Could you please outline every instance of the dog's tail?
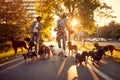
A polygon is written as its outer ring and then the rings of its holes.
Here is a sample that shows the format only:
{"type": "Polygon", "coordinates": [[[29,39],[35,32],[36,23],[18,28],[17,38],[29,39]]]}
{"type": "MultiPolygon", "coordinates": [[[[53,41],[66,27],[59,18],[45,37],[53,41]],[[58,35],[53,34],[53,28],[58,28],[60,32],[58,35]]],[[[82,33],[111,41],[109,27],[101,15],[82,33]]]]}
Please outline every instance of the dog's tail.
{"type": "Polygon", "coordinates": [[[120,51],[120,49],[116,49],[114,46],[115,51],[120,51]]]}

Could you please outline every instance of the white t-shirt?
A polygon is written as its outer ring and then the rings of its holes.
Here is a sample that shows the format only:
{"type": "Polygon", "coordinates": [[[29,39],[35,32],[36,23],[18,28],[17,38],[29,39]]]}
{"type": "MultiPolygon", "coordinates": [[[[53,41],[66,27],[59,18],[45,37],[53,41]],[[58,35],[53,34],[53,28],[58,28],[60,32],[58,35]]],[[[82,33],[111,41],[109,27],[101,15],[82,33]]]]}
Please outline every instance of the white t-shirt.
{"type": "Polygon", "coordinates": [[[36,22],[34,29],[33,27],[33,32],[38,32],[37,26],[38,28],[39,26],[39,22],[36,22]]]}

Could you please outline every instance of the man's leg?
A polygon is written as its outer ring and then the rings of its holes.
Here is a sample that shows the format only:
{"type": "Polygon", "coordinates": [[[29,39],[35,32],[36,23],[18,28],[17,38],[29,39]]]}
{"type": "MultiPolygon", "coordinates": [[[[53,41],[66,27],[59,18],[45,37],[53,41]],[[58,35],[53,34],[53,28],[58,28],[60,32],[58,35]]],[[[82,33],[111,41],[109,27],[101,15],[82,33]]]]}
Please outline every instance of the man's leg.
{"type": "Polygon", "coordinates": [[[39,46],[40,34],[38,33],[36,33],[36,49],[38,53],[39,51],[39,46]]]}
{"type": "Polygon", "coordinates": [[[64,36],[63,39],[63,49],[66,50],[66,40],[64,36]]]}
{"type": "Polygon", "coordinates": [[[34,31],[31,35],[31,39],[30,37],[31,40],[30,41],[34,42],[34,38],[35,34],[34,31]]]}

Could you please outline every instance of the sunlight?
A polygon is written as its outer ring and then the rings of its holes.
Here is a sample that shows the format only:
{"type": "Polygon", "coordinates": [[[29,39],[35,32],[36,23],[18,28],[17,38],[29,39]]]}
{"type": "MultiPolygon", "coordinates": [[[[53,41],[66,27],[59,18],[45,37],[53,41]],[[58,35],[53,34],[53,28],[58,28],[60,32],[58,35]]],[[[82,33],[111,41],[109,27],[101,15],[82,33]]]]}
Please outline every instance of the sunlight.
{"type": "Polygon", "coordinates": [[[72,28],[73,27],[77,25],[78,24],[78,20],[77,19],[73,19],[71,23],[72,28]]]}
{"type": "Polygon", "coordinates": [[[87,65],[87,67],[93,78],[93,80],[99,80],[99,79],[90,65],[87,65]]]}
{"type": "Polygon", "coordinates": [[[78,78],[78,75],[76,67],[78,66],[74,65],[70,67],[67,72],[67,80],[75,80],[75,78],[78,78]]]}
{"type": "Polygon", "coordinates": [[[57,79],[60,75],[63,69],[66,62],[66,58],[62,63],[59,69],[55,80],[57,80],[57,79]]]}
{"type": "Polygon", "coordinates": [[[52,38],[55,38],[56,36],[56,31],[55,33],[54,28],[53,26],[51,31],[52,35],[52,38]]]}

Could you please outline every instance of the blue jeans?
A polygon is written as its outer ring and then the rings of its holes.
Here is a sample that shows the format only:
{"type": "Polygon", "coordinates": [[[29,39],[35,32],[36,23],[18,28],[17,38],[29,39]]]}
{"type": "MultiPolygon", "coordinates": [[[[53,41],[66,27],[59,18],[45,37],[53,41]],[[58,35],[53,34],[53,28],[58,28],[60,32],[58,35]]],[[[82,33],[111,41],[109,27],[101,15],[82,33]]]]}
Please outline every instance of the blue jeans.
{"type": "Polygon", "coordinates": [[[40,34],[39,32],[33,32],[31,36],[31,41],[34,42],[35,40],[36,44],[36,48],[35,51],[38,52],[39,46],[40,34]]]}
{"type": "Polygon", "coordinates": [[[63,49],[66,50],[66,39],[67,38],[63,37],[62,38],[57,40],[58,42],[58,47],[61,48],[61,44],[63,45],[63,49]],[[62,42],[63,43],[61,43],[61,42],[62,42]]]}

